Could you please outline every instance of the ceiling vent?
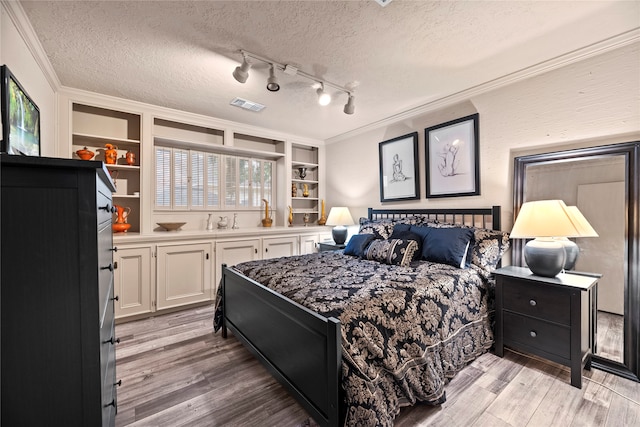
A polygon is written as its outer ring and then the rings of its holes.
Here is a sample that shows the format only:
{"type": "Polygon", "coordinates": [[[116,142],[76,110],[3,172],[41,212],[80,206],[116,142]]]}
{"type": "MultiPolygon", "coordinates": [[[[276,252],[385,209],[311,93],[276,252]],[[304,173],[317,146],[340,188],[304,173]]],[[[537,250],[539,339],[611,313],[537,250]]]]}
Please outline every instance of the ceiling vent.
{"type": "Polygon", "coordinates": [[[230,102],[230,106],[231,105],[248,110],[256,112],[259,112],[265,108],[265,106],[261,104],[236,97],[230,102]]]}

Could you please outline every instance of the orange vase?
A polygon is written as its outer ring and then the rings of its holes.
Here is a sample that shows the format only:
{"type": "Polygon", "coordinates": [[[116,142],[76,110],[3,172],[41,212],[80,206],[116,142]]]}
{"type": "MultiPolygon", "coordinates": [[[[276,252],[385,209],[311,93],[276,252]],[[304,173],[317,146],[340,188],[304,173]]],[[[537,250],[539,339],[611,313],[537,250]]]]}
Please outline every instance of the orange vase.
{"type": "Polygon", "coordinates": [[[111,144],[105,144],[106,150],[104,150],[105,152],[105,163],[108,164],[116,164],[117,158],[117,148],[115,145],[111,144]]]}

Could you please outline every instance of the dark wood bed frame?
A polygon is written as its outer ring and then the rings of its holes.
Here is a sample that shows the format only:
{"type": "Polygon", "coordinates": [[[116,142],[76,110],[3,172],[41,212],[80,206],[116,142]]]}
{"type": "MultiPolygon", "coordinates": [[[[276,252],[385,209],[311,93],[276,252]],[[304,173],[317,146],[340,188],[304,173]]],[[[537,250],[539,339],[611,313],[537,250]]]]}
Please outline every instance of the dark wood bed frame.
{"type": "MultiPolygon", "coordinates": [[[[332,317],[326,318],[306,308],[223,265],[222,291],[223,309],[222,336],[227,338],[227,328],[261,361],[275,378],[279,380],[321,426],[339,426],[344,417],[341,401],[340,372],[342,359],[340,321],[332,317]]],[[[500,206],[488,208],[452,209],[368,209],[368,219],[395,219],[417,215],[426,215],[439,221],[500,230],[500,206]]]]}

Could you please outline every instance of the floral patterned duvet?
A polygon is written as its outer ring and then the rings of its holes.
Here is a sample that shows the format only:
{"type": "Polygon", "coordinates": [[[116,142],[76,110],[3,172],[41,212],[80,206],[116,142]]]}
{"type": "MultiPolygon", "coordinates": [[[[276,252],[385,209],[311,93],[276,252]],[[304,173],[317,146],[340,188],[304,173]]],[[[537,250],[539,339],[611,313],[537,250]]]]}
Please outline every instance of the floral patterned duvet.
{"type": "Polygon", "coordinates": [[[235,266],[236,270],[298,303],[324,316],[338,318],[341,323],[343,364],[342,369],[342,384],[347,408],[345,425],[369,426],[380,425],[391,426],[401,407],[419,402],[438,404],[445,401],[444,387],[447,381],[469,362],[489,349],[493,342],[489,316],[492,303],[493,288],[475,266],[465,269],[424,261],[414,261],[407,268],[356,258],[337,251],[242,263],[235,266]]]}

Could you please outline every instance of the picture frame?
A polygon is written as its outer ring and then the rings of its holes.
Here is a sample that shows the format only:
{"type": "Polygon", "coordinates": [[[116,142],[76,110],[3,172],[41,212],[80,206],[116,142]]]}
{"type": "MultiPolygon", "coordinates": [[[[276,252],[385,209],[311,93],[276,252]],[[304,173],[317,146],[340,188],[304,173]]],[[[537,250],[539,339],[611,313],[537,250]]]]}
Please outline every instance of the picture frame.
{"type": "Polygon", "coordinates": [[[435,198],[480,195],[479,151],[479,113],[471,115],[437,125],[425,129],[425,144],[426,198],[435,198]]]}
{"type": "Polygon", "coordinates": [[[38,107],[6,65],[2,65],[0,69],[0,95],[2,130],[2,142],[0,151],[9,154],[37,156],[41,156],[40,125],[40,111],[38,107]]]}
{"type": "Polygon", "coordinates": [[[385,141],[379,143],[379,165],[380,187],[380,202],[386,202],[408,200],[416,200],[420,198],[419,180],[418,141],[418,133],[414,132],[409,134],[401,136],[385,141]]]}

